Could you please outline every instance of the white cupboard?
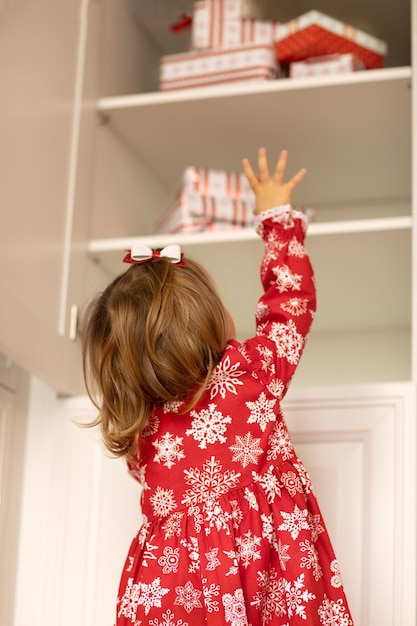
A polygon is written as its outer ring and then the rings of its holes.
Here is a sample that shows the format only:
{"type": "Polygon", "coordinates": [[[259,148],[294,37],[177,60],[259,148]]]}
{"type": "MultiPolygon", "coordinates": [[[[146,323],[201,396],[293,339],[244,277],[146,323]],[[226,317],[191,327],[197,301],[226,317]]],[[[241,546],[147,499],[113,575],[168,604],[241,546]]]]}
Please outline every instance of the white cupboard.
{"type": "Polygon", "coordinates": [[[325,0],[297,2],[297,14],[314,7],[376,34],[389,43],[386,69],[313,79],[292,79],[164,93],[158,93],[159,56],[185,47],[186,34],[176,38],[168,30],[184,3],[101,0],[72,0],[61,13],[55,2],[6,2],[0,15],[0,70],[7,86],[3,119],[5,180],[1,193],[7,210],[1,219],[2,303],[0,310],[0,349],[37,377],[32,379],[26,441],[13,626],[112,626],[117,581],[127,546],[139,523],[137,486],[126,477],[123,464],[106,458],[95,434],[72,424],[90,418],[92,409],[83,394],[78,341],[73,341],[77,317],[88,299],[122,269],[123,251],[138,238],[155,247],[175,241],[210,269],[242,337],[252,333],[254,304],[260,291],[258,272],[262,244],[250,230],[188,236],[154,235],[154,223],[171,201],[186,165],[238,170],[243,155],[255,159],[258,146],[264,145],[272,157],[284,146],[290,153],[289,169],[305,165],[309,172],[294,200],[316,211],[307,242],[317,276],[319,311],[286,407],[298,452],[310,470],[341,562],[357,626],[410,626],[416,622],[415,591],[415,516],[416,314],[417,290],[416,220],[417,140],[415,81],[416,55],[409,33],[417,33],[415,2],[339,1],[336,8],[325,0]],[[55,392],[76,396],[68,400],[58,398],[55,392]]]}

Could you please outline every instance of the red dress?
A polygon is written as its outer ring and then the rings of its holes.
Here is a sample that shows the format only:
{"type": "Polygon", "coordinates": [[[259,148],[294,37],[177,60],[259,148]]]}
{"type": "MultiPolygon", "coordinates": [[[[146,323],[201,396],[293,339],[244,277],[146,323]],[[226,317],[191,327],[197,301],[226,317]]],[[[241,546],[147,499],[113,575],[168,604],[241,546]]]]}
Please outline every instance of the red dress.
{"type": "Polygon", "coordinates": [[[129,461],[130,470],[143,486],[142,501],[143,524],[132,543],[121,578],[117,610],[117,626],[211,626],[294,626],[298,625],[349,626],[353,624],[344,594],[338,565],[307,472],[295,453],[280,408],[280,403],[300,358],[315,311],[315,293],[313,273],[304,245],[305,227],[303,216],[286,206],[263,213],[258,228],[266,245],[261,267],[261,276],[265,292],[256,308],[257,335],[243,343],[230,341],[204,395],[189,412],[182,414],[179,403],[166,404],[153,415],[140,443],[140,457],[129,461]]]}

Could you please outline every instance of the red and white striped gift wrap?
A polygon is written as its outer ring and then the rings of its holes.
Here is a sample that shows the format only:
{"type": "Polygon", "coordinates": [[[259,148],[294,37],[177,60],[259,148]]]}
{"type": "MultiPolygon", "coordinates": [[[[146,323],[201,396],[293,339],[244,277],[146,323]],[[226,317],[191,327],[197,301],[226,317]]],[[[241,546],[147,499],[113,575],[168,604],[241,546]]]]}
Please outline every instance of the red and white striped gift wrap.
{"type": "Polygon", "coordinates": [[[277,22],[272,21],[242,18],[240,0],[200,0],[194,4],[191,38],[191,45],[193,49],[213,49],[230,47],[245,43],[268,44],[273,42],[276,37],[277,22]]]}
{"type": "Polygon", "coordinates": [[[182,182],[182,189],[185,193],[217,197],[232,198],[252,202],[254,196],[245,175],[238,172],[232,172],[224,170],[189,166],[185,170],[182,182]]]}
{"type": "Polygon", "coordinates": [[[337,54],[314,57],[301,61],[290,63],[289,70],[289,78],[300,78],[314,76],[318,76],[341,73],[348,73],[365,69],[365,67],[358,57],[350,52],[346,54],[337,54]]]}
{"type": "Polygon", "coordinates": [[[164,56],[161,58],[160,69],[160,91],[166,91],[234,82],[273,79],[279,75],[279,65],[276,60],[273,44],[263,45],[249,44],[227,49],[193,51],[164,56]]]}
{"type": "Polygon", "coordinates": [[[255,205],[254,200],[242,200],[229,197],[212,196],[181,191],[171,206],[155,225],[155,233],[191,233],[215,230],[226,230],[249,227],[253,226],[254,219],[253,212],[255,205]]]}
{"type": "Polygon", "coordinates": [[[354,53],[367,68],[380,68],[384,66],[384,59],[387,53],[387,44],[379,39],[318,11],[310,11],[284,24],[278,24],[275,44],[278,62],[287,64],[309,58],[331,54],[337,54],[354,53]]]}

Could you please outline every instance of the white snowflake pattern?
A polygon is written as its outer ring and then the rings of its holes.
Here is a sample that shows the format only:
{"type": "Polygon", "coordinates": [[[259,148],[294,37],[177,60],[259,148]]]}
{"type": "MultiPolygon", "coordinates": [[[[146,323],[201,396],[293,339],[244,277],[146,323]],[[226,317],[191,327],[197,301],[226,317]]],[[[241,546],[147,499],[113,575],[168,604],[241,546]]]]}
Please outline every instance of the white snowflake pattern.
{"type": "Polygon", "coordinates": [[[135,461],[128,461],[128,467],[130,475],[136,479],[144,490],[150,489],[148,485],[145,478],[147,465],[145,464],[141,466],[139,464],[135,464],[135,461]]]}
{"type": "Polygon", "coordinates": [[[196,608],[202,608],[202,603],[201,605],[200,599],[202,592],[193,586],[192,582],[188,581],[184,586],[179,586],[175,587],[175,589],[177,596],[174,602],[175,605],[179,606],[183,606],[186,612],[190,613],[196,608]]]}
{"type": "Polygon", "coordinates": [[[308,304],[308,299],[299,298],[294,296],[285,302],[281,303],[281,308],[286,312],[292,315],[297,317],[306,313],[308,304]]]}
{"type": "Polygon", "coordinates": [[[174,621],[176,616],[172,613],[171,609],[167,609],[167,612],[162,614],[162,622],[158,618],[152,619],[154,620],[149,620],[149,625],[152,626],[189,626],[189,623],[181,619],[174,621]]]}
{"type": "Polygon", "coordinates": [[[323,532],[325,531],[325,530],[321,523],[321,518],[320,514],[316,514],[314,515],[310,513],[308,515],[308,520],[309,526],[311,533],[312,539],[314,542],[317,541],[318,535],[323,532]]]}
{"type": "Polygon", "coordinates": [[[269,311],[269,306],[261,301],[260,300],[257,304],[256,309],[255,316],[257,320],[261,320],[262,318],[266,316],[269,311]]]}
{"type": "Polygon", "coordinates": [[[239,504],[237,500],[232,500],[230,501],[231,509],[231,519],[233,523],[233,527],[236,529],[238,528],[240,524],[243,519],[243,513],[239,506],[239,504]]]}
{"type": "Polygon", "coordinates": [[[279,616],[284,616],[286,611],[285,594],[285,580],[279,577],[274,567],[269,570],[257,571],[258,575],[259,591],[253,597],[251,604],[261,612],[262,626],[264,626],[270,622],[274,615],[279,616]]]}
{"type": "Polygon", "coordinates": [[[306,604],[311,600],[315,599],[316,597],[313,593],[308,591],[308,589],[304,589],[304,574],[300,574],[296,581],[286,581],[286,599],[289,617],[296,615],[305,620],[307,619],[306,612],[306,604]]]}
{"type": "Polygon", "coordinates": [[[280,566],[283,571],[287,570],[286,569],[286,564],[291,558],[288,552],[290,545],[281,543],[281,539],[277,539],[275,529],[275,525],[272,514],[268,516],[262,513],[261,518],[263,524],[262,537],[268,540],[271,545],[276,551],[280,562],[280,566]]]}
{"type": "Polygon", "coordinates": [[[154,441],[153,444],[157,451],[154,457],[154,461],[158,463],[162,461],[164,466],[168,467],[169,469],[178,461],[186,457],[181,447],[182,445],[183,437],[174,436],[167,432],[161,438],[154,441]]]}
{"type": "Polygon", "coordinates": [[[213,527],[217,528],[217,531],[224,530],[226,535],[230,535],[230,531],[229,524],[232,518],[232,516],[230,512],[223,509],[217,500],[208,499],[203,507],[206,513],[205,521],[209,523],[205,528],[206,535],[210,534],[213,527]]]}
{"type": "Polygon", "coordinates": [[[165,489],[157,486],[154,494],[150,497],[150,501],[152,505],[155,517],[164,517],[170,514],[177,506],[174,495],[174,491],[171,489],[165,489]]]}
{"type": "Polygon", "coordinates": [[[163,405],[163,409],[164,413],[178,413],[180,409],[183,405],[184,403],[181,401],[177,401],[173,400],[171,401],[165,402],[163,405]]]}
{"type": "Polygon", "coordinates": [[[276,547],[279,559],[281,569],[284,571],[286,570],[286,564],[291,558],[289,554],[288,555],[288,551],[290,547],[288,544],[283,544],[280,539],[278,539],[278,543],[276,547]]]}
{"type": "Polygon", "coordinates": [[[198,541],[196,537],[191,536],[189,539],[189,542],[185,539],[180,540],[181,545],[187,548],[189,560],[190,560],[188,571],[190,573],[194,573],[200,569],[200,559],[198,545],[198,541]]]}
{"type": "Polygon", "coordinates": [[[322,574],[322,570],[320,565],[317,551],[314,546],[309,540],[305,540],[304,542],[300,542],[300,551],[306,553],[306,556],[302,557],[300,563],[300,567],[304,567],[307,569],[312,569],[312,572],[315,579],[317,581],[321,578],[322,574]]]}
{"type": "Polygon", "coordinates": [[[205,555],[207,559],[207,563],[206,570],[210,570],[210,571],[214,570],[219,566],[221,565],[221,561],[218,558],[219,547],[213,547],[209,552],[205,553],[205,555]]]}
{"type": "Polygon", "coordinates": [[[232,421],[230,416],[224,416],[221,412],[216,410],[216,404],[212,403],[208,405],[208,409],[203,409],[199,412],[191,411],[190,415],[194,417],[190,429],[185,430],[187,436],[192,435],[197,442],[198,440],[200,449],[206,449],[208,444],[214,444],[217,440],[221,443],[225,443],[227,439],[224,435],[228,425],[232,421]]]}
{"type": "Polygon", "coordinates": [[[285,472],[287,473],[282,473],[281,478],[282,483],[283,487],[285,487],[292,497],[295,497],[297,492],[302,494],[303,490],[302,485],[300,478],[296,474],[296,473],[292,471],[285,472]]]}
{"type": "MultiPolygon", "coordinates": [[[[220,585],[216,585],[215,583],[211,583],[209,587],[203,586],[204,605],[209,613],[215,612],[219,612],[219,602],[212,597],[216,597],[220,595],[220,585]]],[[[207,582],[204,578],[203,583],[207,582]]]]}
{"type": "Polygon", "coordinates": [[[143,547],[143,551],[142,564],[144,567],[148,567],[149,565],[148,561],[156,560],[157,558],[154,553],[158,551],[159,546],[151,543],[155,538],[155,533],[145,543],[143,547]]]}
{"type": "Polygon", "coordinates": [[[244,496],[245,498],[248,502],[250,508],[255,510],[258,511],[259,509],[259,505],[256,499],[256,497],[254,493],[247,487],[246,487],[244,491],[244,496]]]}
{"type": "Polygon", "coordinates": [[[279,480],[275,473],[274,465],[271,465],[268,470],[268,471],[260,475],[253,471],[252,476],[254,481],[260,484],[266,495],[268,503],[270,504],[274,502],[276,495],[281,496],[281,490],[279,480]]]}
{"type": "Polygon", "coordinates": [[[287,291],[299,291],[301,288],[302,275],[297,274],[292,271],[288,266],[284,264],[284,265],[272,268],[272,271],[276,277],[276,286],[279,292],[283,293],[287,291]]]}
{"type": "Polygon", "coordinates": [[[297,471],[301,481],[303,485],[304,490],[306,494],[313,493],[314,491],[311,479],[304,465],[301,461],[298,460],[293,463],[294,467],[297,471]]]}
{"type": "Polygon", "coordinates": [[[179,548],[173,548],[170,546],[165,546],[163,551],[163,555],[158,559],[158,564],[163,567],[162,572],[165,574],[176,573],[178,569],[179,561],[179,548]]]}
{"type": "Polygon", "coordinates": [[[152,607],[161,608],[162,606],[162,597],[169,592],[169,588],[162,588],[160,582],[160,577],[154,579],[152,583],[148,584],[144,583],[140,583],[140,594],[138,602],[139,605],[143,605],[145,610],[146,616],[150,611],[152,607]]]}
{"type": "Polygon", "coordinates": [[[258,550],[261,544],[261,537],[252,534],[250,530],[242,536],[244,537],[236,537],[236,542],[238,558],[240,562],[242,562],[244,567],[247,568],[251,562],[255,561],[261,558],[260,550],[258,550]]]}
{"type": "Polygon", "coordinates": [[[148,437],[154,434],[158,431],[160,422],[159,417],[154,414],[150,416],[148,424],[143,431],[142,434],[143,437],[148,437]]]}
{"type": "Polygon", "coordinates": [[[320,624],[323,626],[353,626],[353,622],[346,607],[345,607],[342,598],[336,601],[330,600],[326,595],[318,610],[318,614],[320,619],[320,624]]]}
{"type": "Polygon", "coordinates": [[[297,257],[298,258],[302,258],[306,256],[306,251],[303,244],[294,236],[290,241],[288,247],[288,252],[289,256],[297,257]]]}
{"type": "Polygon", "coordinates": [[[273,409],[277,401],[275,398],[270,400],[267,399],[265,392],[261,392],[257,401],[253,402],[246,402],[247,407],[249,408],[251,412],[247,422],[249,423],[258,423],[262,433],[266,430],[268,422],[275,421],[276,415],[273,409]]]}
{"type": "Polygon", "coordinates": [[[288,513],[284,511],[279,512],[284,520],[284,521],[278,528],[279,530],[288,531],[294,541],[298,536],[302,529],[308,530],[309,528],[308,518],[309,514],[306,509],[300,509],[296,504],[292,513],[288,513]]]}
{"type": "Polygon", "coordinates": [[[279,379],[274,379],[267,387],[268,391],[279,400],[283,397],[286,387],[283,381],[279,379]]]}
{"type": "Polygon", "coordinates": [[[227,470],[222,473],[222,466],[219,460],[213,456],[203,464],[203,471],[198,468],[192,468],[188,470],[184,470],[185,479],[187,484],[191,485],[191,489],[186,491],[182,503],[188,506],[205,502],[209,499],[216,499],[221,495],[236,487],[240,478],[241,474],[237,473],[232,470],[227,470]]]}
{"type": "Polygon", "coordinates": [[[123,616],[131,620],[133,624],[135,622],[137,610],[139,603],[140,587],[140,583],[135,584],[133,578],[129,578],[123,595],[120,600],[120,604],[118,612],[118,617],[123,616]]]}
{"type": "Polygon", "coordinates": [[[233,626],[247,626],[248,622],[247,621],[245,603],[243,590],[240,588],[235,590],[233,594],[227,593],[222,596],[222,601],[225,611],[225,617],[226,623],[230,623],[233,626]]]}
{"type": "Polygon", "coordinates": [[[269,369],[274,370],[273,353],[271,349],[266,346],[258,345],[257,348],[261,358],[262,367],[262,371],[266,371],[269,369]]]}
{"type": "Polygon", "coordinates": [[[228,447],[233,453],[232,461],[240,462],[244,468],[251,463],[256,465],[259,455],[263,454],[263,449],[259,446],[260,438],[253,438],[251,433],[249,432],[244,436],[236,435],[236,443],[228,447]]]}
{"type": "Polygon", "coordinates": [[[239,564],[237,554],[235,550],[232,550],[228,551],[223,551],[226,556],[230,559],[232,560],[232,564],[229,568],[228,573],[227,571],[226,576],[228,576],[235,575],[239,573],[239,564]]]}
{"type": "Polygon", "coordinates": [[[237,395],[236,385],[243,385],[243,382],[238,378],[244,375],[244,371],[239,371],[240,361],[231,366],[230,356],[226,355],[224,359],[219,363],[215,370],[208,388],[210,391],[210,398],[213,399],[218,393],[224,400],[227,392],[237,395]]]}
{"type": "Polygon", "coordinates": [[[148,520],[146,515],[144,513],[143,518],[143,523],[138,532],[137,537],[138,543],[140,547],[143,547],[147,538],[148,532],[150,528],[151,524],[148,520]]]}
{"type": "Polygon", "coordinates": [[[343,583],[341,573],[339,567],[338,561],[336,559],[331,562],[330,567],[331,571],[333,572],[333,576],[331,578],[331,585],[335,588],[339,588],[341,587],[343,583]]]}
{"type": "Polygon", "coordinates": [[[289,363],[294,365],[298,364],[304,344],[304,339],[302,334],[298,333],[297,328],[293,320],[289,320],[287,324],[275,322],[272,323],[268,336],[276,345],[278,357],[287,359],[289,363]]]}
{"type": "Polygon", "coordinates": [[[190,505],[188,508],[188,516],[192,516],[193,518],[195,529],[195,531],[198,535],[200,532],[204,522],[204,517],[201,510],[199,505],[197,504],[193,504],[195,505],[190,505]]]}
{"type": "Polygon", "coordinates": [[[274,425],[274,429],[269,438],[269,444],[270,448],[267,453],[267,460],[273,460],[281,459],[284,461],[291,459],[294,455],[294,451],[288,431],[283,422],[279,421],[274,425]]]}
{"type": "Polygon", "coordinates": [[[164,538],[166,539],[175,536],[173,535],[180,536],[182,533],[181,524],[184,516],[184,512],[174,512],[167,518],[165,522],[161,527],[165,532],[164,538]]]}

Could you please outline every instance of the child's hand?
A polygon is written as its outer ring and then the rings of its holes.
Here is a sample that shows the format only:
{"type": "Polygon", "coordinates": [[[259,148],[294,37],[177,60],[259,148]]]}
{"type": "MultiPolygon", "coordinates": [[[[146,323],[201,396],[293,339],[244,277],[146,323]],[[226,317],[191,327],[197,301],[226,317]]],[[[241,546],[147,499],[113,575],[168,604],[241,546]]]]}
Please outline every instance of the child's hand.
{"type": "Polygon", "coordinates": [[[258,154],[258,159],[259,179],[255,174],[248,159],[243,159],[242,162],[243,169],[251,188],[255,194],[256,202],[255,214],[258,214],[269,209],[283,205],[291,204],[291,196],[294,189],[307,172],[305,168],[300,169],[297,174],[286,183],[283,182],[287,159],[288,154],[286,150],[282,150],[279,157],[273,177],[271,178],[269,172],[266,151],[264,148],[260,148],[258,154]]]}

